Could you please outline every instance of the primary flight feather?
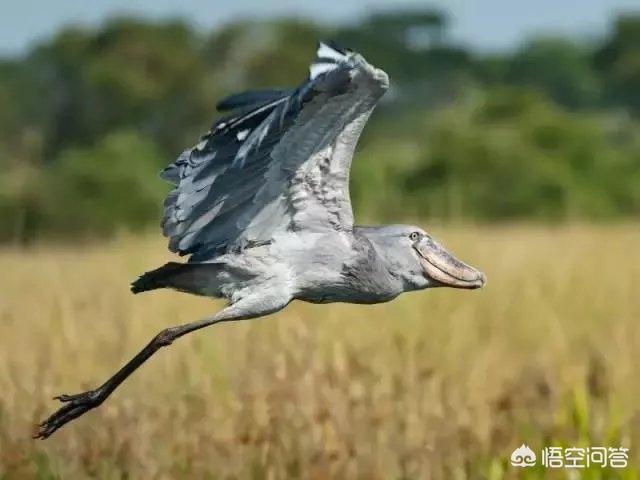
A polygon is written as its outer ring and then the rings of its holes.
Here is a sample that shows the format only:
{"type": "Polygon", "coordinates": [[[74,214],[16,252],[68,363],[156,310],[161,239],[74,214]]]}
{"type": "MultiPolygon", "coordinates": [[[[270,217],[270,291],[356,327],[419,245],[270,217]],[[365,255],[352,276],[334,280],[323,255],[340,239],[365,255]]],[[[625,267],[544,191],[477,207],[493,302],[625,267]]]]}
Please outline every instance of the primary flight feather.
{"type": "Polygon", "coordinates": [[[193,254],[196,262],[221,250],[268,241],[279,232],[297,229],[351,229],[353,222],[348,187],[350,163],[358,137],[369,115],[388,87],[388,77],[384,72],[371,66],[358,54],[337,49],[321,43],[307,80],[295,89],[282,91],[249,92],[228,98],[217,105],[220,110],[231,110],[231,114],[218,120],[197,146],[187,150],[162,173],[162,177],[177,186],[166,198],[162,232],[170,238],[169,249],[180,254],[193,254]]]}

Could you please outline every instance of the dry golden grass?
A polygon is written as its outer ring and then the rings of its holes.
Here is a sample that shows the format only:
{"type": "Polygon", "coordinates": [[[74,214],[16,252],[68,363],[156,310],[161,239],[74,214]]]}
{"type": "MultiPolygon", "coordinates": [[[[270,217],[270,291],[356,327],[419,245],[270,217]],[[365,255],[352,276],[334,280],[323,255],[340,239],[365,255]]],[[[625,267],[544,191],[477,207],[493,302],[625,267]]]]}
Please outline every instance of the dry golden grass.
{"type": "MultiPolygon", "coordinates": [[[[640,228],[636,225],[616,226],[435,228],[434,233],[457,254],[486,271],[489,284],[483,291],[438,290],[408,294],[389,304],[370,306],[292,304],[283,312],[264,320],[220,325],[184,338],[160,353],[133,376],[103,406],[68,425],[45,442],[30,440],[34,424],[58,406],[50,398],[58,393],[73,393],[97,386],[162,328],[213,313],[221,304],[169,291],[133,296],[128,291],[129,280],[169,259],[160,240],[125,238],[106,245],[76,249],[43,246],[27,252],[4,248],[0,256],[0,478],[315,478],[420,479],[520,478],[523,472],[508,465],[509,453],[524,441],[536,450],[546,445],[598,445],[631,447],[631,467],[620,471],[590,470],[584,478],[638,478],[640,428],[638,366],[640,347],[640,228]]],[[[537,468],[526,470],[526,478],[567,478],[567,470],[552,472],[537,468]]]]}

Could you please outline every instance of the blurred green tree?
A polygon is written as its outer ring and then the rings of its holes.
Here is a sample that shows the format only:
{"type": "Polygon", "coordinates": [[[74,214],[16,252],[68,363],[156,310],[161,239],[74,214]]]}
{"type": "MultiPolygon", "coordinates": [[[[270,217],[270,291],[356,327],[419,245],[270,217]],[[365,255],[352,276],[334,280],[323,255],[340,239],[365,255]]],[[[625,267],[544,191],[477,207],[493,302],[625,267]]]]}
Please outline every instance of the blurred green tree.
{"type": "Polygon", "coordinates": [[[62,152],[47,174],[51,177],[43,186],[40,198],[42,230],[56,236],[75,236],[79,234],[108,235],[120,228],[135,230],[146,227],[150,219],[159,219],[163,195],[169,190],[157,176],[158,159],[161,155],[154,143],[134,133],[124,131],[107,135],[94,147],[82,148],[74,147],[62,152]]]}
{"type": "Polygon", "coordinates": [[[48,119],[45,129],[47,147],[44,157],[51,159],[64,148],[75,145],[87,145],[115,129],[134,128],[149,136],[172,155],[187,142],[187,134],[192,137],[209,115],[216,93],[202,87],[213,79],[207,73],[200,55],[198,38],[188,26],[179,22],[156,24],[129,19],[113,19],[96,32],[74,28],[63,31],[50,42],[36,49],[27,60],[36,73],[40,85],[41,117],[48,119]]]}
{"type": "Polygon", "coordinates": [[[599,78],[591,66],[591,50],[583,46],[562,38],[536,38],[526,44],[510,59],[504,79],[504,83],[515,85],[529,87],[543,92],[559,104],[574,109],[595,106],[599,98],[600,90],[599,78]]]}
{"type": "Polygon", "coordinates": [[[530,91],[511,88],[492,90],[468,104],[450,107],[428,118],[424,138],[429,139],[418,149],[423,153],[419,165],[407,172],[405,183],[418,213],[427,208],[431,216],[450,218],[476,218],[490,220],[520,218],[609,218],[619,215],[640,213],[639,191],[640,167],[638,125],[612,116],[567,113],[530,91]]]}
{"type": "Polygon", "coordinates": [[[216,72],[226,93],[234,93],[243,89],[277,88],[290,87],[302,82],[308,76],[309,59],[313,57],[317,41],[330,36],[329,30],[305,21],[294,19],[284,19],[269,22],[255,23],[234,23],[214,32],[207,40],[204,49],[206,60],[216,72]]]}
{"type": "Polygon", "coordinates": [[[595,64],[605,79],[606,91],[606,100],[621,107],[629,109],[636,115],[640,115],[640,14],[629,14],[618,17],[610,36],[604,43],[596,54],[595,59],[595,64]]]}
{"type": "Polygon", "coordinates": [[[27,241],[41,235],[107,235],[120,228],[136,228],[157,222],[164,187],[154,174],[204,133],[215,117],[214,106],[223,96],[250,88],[292,87],[305,78],[317,39],[331,39],[360,52],[391,75],[391,88],[362,136],[351,185],[358,213],[370,222],[406,214],[490,220],[513,218],[607,218],[640,213],[640,129],[635,119],[640,111],[640,16],[629,14],[620,16],[601,43],[576,42],[560,38],[532,38],[512,53],[482,54],[455,44],[449,37],[449,17],[433,8],[376,11],[355,23],[330,27],[298,19],[280,19],[261,22],[238,21],[211,32],[200,32],[181,21],[155,22],[116,17],[97,28],[67,27],[22,58],[0,60],[0,241],[27,241]]]}

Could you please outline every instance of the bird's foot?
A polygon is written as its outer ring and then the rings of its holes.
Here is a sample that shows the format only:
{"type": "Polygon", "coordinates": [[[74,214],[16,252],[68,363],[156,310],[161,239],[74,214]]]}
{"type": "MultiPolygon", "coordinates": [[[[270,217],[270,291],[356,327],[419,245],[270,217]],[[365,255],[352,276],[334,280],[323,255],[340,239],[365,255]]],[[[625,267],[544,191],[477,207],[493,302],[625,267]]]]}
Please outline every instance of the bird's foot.
{"type": "Polygon", "coordinates": [[[65,404],[39,425],[39,432],[33,436],[33,438],[46,439],[56,431],[67,423],[101,404],[103,399],[98,390],[91,390],[80,394],[68,395],[64,394],[54,397],[65,404]]]}

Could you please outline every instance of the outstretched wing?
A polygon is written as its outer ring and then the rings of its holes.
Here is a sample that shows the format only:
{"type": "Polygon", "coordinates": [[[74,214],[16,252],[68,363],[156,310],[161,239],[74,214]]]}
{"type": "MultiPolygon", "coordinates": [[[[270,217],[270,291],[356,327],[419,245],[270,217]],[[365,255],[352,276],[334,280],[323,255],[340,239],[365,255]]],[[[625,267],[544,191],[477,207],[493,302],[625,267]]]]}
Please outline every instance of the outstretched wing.
{"type": "Polygon", "coordinates": [[[231,114],[218,120],[197,146],[185,151],[161,173],[162,178],[176,185],[165,200],[163,233],[170,238],[169,249],[180,254],[193,254],[191,261],[205,260],[222,249],[242,248],[246,245],[269,242],[277,232],[296,230],[352,229],[353,219],[348,188],[351,161],[358,138],[371,111],[388,86],[387,74],[371,66],[357,53],[320,43],[308,80],[295,89],[247,92],[227,98],[218,105],[219,110],[230,110],[231,114]]]}

